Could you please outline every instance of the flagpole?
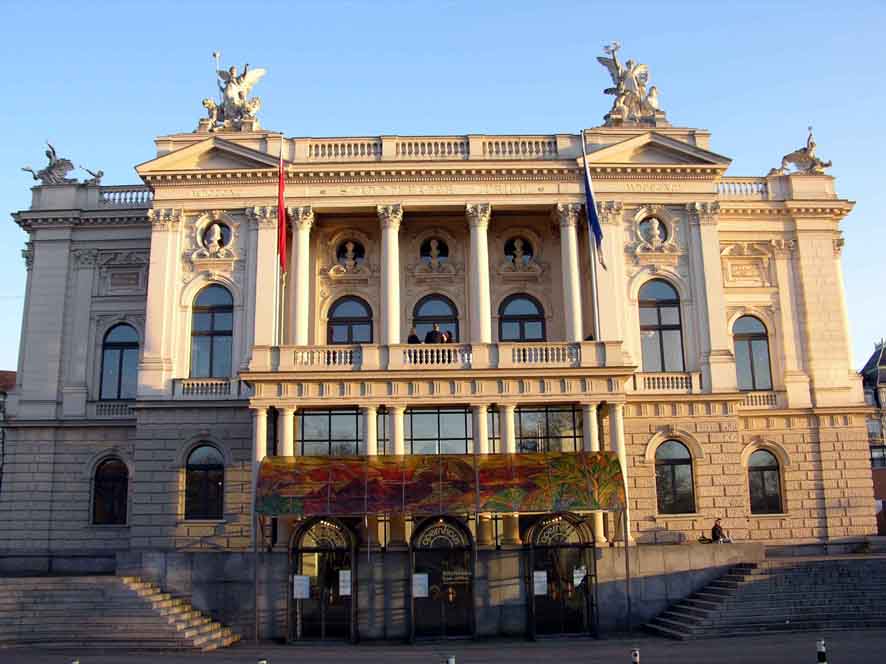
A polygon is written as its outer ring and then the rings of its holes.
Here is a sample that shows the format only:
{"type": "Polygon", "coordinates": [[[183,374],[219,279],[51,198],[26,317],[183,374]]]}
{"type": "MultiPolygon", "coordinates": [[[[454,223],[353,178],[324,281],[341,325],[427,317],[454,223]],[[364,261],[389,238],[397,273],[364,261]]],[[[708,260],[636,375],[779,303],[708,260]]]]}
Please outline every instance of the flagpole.
{"type": "MultiPolygon", "coordinates": [[[[600,341],[599,301],[597,260],[598,260],[596,243],[590,228],[590,219],[591,211],[586,209],[586,213],[588,220],[588,239],[590,250],[592,284],[593,335],[595,341],[600,341]]],[[[580,130],[580,138],[583,160],[583,165],[587,173],[588,169],[584,130],[580,130]]],[[[590,178],[586,176],[585,181],[585,186],[589,186],[590,178]]],[[[593,200],[592,198],[586,196],[586,199],[593,200]]]]}

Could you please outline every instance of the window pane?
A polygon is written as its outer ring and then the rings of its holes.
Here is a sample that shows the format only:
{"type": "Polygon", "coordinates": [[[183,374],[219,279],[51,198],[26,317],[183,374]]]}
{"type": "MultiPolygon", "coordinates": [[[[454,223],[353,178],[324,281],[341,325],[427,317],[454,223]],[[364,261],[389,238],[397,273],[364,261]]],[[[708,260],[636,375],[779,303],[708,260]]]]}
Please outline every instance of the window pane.
{"type": "Polygon", "coordinates": [[[519,416],[517,424],[517,435],[521,437],[541,437],[546,434],[545,425],[545,415],[543,411],[519,411],[519,416]]]}
{"type": "Polygon", "coordinates": [[[212,376],[218,378],[226,378],[231,376],[231,350],[232,338],[228,336],[212,337],[213,344],[212,371],[212,376]]]}
{"type": "Polygon", "coordinates": [[[119,398],[118,389],[118,377],[120,349],[106,349],[103,354],[101,389],[100,399],[114,399],[119,398]]]}
{"type": "Polygon", "coordinates": [[[676,497],[675,498],[675,505],[679,513],[689,513],[694,512],[694,501],[692,475],[692,467],[690,463],[673,466],[676,497]]]}
{"type": "Polygon", "coordinates": [[[303,413],[301,420],[302,428],[301,435],[304,440],[328,440],[330,436],[329,423],[329,417],[326,411],[321,413],[303,413]]]}
{"type": "Polygon", "coordinates": [[[369,343],[371,340],[371,328],[369,324],[354,324],[352,327],[352,343],[369,343]]]}
{"type": "Polygon", "coordinates": [[[331,419],[331,438],[335,440],[357,440],[358,436],[358,415],[352,412],[347,413],[333,413],[331,419]]]}
{"type": "Polygon", "coordinates": [[[574,429],[571,409],[567,411],[553,410],[548,412],[548,436],[570,436],[574,435],[574,429]]]}
{"type": "Polygon", "coordinates": [[[194,313],[193,320],[192,330],[196,332],[203,331],[207,331],[211,330],[212,314],[209,313],[200,312],[194,313]]]}
{"type": "Polygon", "coordinates": [[[678,296],[676,290],[666,282],[662,280],[653,280],[643,285],[639,292],[639,300],[677,300],[678,296]]]}
{"type": "Polygon", "coordinates": [[[530,316],[539,314],[539,307],[532,301],[527,298],[521,298],[512,299],[504,308],[501,315],[512,316],[530,316]]]}
{"type": "Polygon", "coordinates": [[[735,343],[735,352],[738,386],[740,390],[754,390],[751,369],[751,362],[748,341],[739,339],[735,343]]]}
{"type": "Polygon", "coordinates": [[[437,412],[424,412],[418,411],[411,414],[411,437],[415,439],[436,439],[438,435],[437,422],[437,412]]]}
{"type": "Polygon", "coordinates": [[[682,351],[681,334],[679,330],[663,330],[661,333],[664,346],[664,370],[679,372],[684,370],[682,351]]]}
{"type": "Polygon", "coordinates": [[[766,328],[757,318],[750,316],[743,316],[736,321],[733,327],[733,334],[766,334],[766,328]]]}
{"type": "Polygon", "coordinates": [[[326,456],[329,454],[330,444],[328,440],[323,440],[322,442],[314,441],[304,441],[302,445],[302,454],[306,456],[326,456]]]}
{"type": "Polygon", "coordinates": [[[674,440],[664,441],[656,450],[655,455],[656,461],[690,460],[691,456],[686,446],[679,442],[674,440]]]}
{"type": "Polygon", "coordinates": [[[679,312],[679,308],[675,307],[660,307],[661,324],[666,325],[677,325],[680,323],[679,312]]]}
{"type": "Polygon", "coordinates": [[[431,440],[412,440],[412,454],[437,454],[438,452],[437,446],[439,442],[435,439],[431,440]]]}
{"type": "Polygon", "coordinates": [[[543,324],[539,321],[526,321],[524,324],[524,336],[526,341],[544,341],[543,324]]]}
{"type": "Polygon", "coordinates": [[[352,456],[358,454],[358,449],[359,441],[355,440],[349,441],[333,441],[331,445],[331,454],[334,456],[352,456]]]}
{"type": "Polygon", "coordinates": [[[193,450],[189,456],[187,466],[204,465],[212,465],[223,466],[223,459],[220,452],[214,447],[210,445],[201,445],[193,450]]]}
{"type": "Polygon", "coordinates": [[[432,298],[423,302],[416,311],[414,315],[424,317],[445,317],[454,316],[456,312],[452,306],[445,300],[438,298],[432,298]]]}
{"type": "Polygon", "coordinates": [[[233,306],[233,300],[231,295],[228,290],[221,286],[213,285],[202,290],[195,300],[195,306],[233,306]]]}
{"type": "Polygon", "coordinates": [[[641,307],[639,308],[640,322],[641,326],[652,325],[658,325],[658,317],[657,308],[653,307],[641,307]]]}
{"type": "Polygon", "coordinates": [[[469,453],[469,446],[467,440],[442,440],[440,444],[440,454],[465,454],[469,453]]]}
{"type": "Polygon", "coordinates": [[[440,322],[440,328],[441,332],[449,332],[452,337],[452,341],[458,341],[458,332],[457,323],[453,322],[440,322]]]}
{"type": "Polygon", "coordinates": [[[138,361],[138,348],[128,348],[123,350],[123,355],[121,385],[120,399],[132,399],[136,397],[138,361]]]}
{"type": "Polygon", "coordinates": [[[748,461],[748,467],[765,467],[778,466],[777,461],[773,454],[766,450],[757,450],[752,453],[748,461]]]}
{"type": "Polygon", "coordinates": [[[328,343],[335,344],[347,343],[348,326],[345,324],[336,324],[331,326],[330,330],[331,332],[331,337],[328,343]]]}
{"type": "Polygon", "coordinates": [[[659,343],[659,333],[654,331],[643,331],[641,335],[642,359],[642,367],[644,372],[660,372],[663,370],[661,360],[661,351],[659,343]]]}
{"type": "Polygon", "coordinates": [[[503,321],[501,325],[501,341],[520,341],[520,327],[518,322],[510,321],[503,321]]]}
{"type": "Polygon", "coordinates": [[[214,313],[214,330],[219,331],[231,331],[233,327],[233,313],[230,312],[214,313]]]}
{"type": "Polygon", "coordinates": [[[673,503],[674,491],[673,475],[671,471],[671,466],[663,465],[661,466],[656,466],[656,487],[658,511],[665,514],[670,513],[677,513],[673,503]]]}
{"type": "Polygon", "coordinates": [[[756,381],[755,389],[762,390],[768,390],[772,388],[769,363],[769,358],[768,341],[764,339],[756,339],[751,341],[754,369],[754,373],[756,381]]]}
{"type": "Polygon", "coordinates": [[[466,438],[469,436],[467,418],[464,412],[442,412],[440,415],[440,438],[466,438]]]}
{"type": "Polygon", "coordinates": [[[351,318],[370,317],[370,313],[367,307],[358,301],[351,299],[339,303],[334,306],[330,318],[351,318]]]}
{"type": "Polygon", "coordinates": [[[134,329],[130,325],[120,324],[112,328],[107,334],[105,338],[105,343],[138,343],[138,336],[134,329]]]}
{"type": "Polygon", "coordinates": [[[210,374],[210,353],[211,337],[192,337],[191,360],[191,377],[199,378],[208,377],[210,374]]]}

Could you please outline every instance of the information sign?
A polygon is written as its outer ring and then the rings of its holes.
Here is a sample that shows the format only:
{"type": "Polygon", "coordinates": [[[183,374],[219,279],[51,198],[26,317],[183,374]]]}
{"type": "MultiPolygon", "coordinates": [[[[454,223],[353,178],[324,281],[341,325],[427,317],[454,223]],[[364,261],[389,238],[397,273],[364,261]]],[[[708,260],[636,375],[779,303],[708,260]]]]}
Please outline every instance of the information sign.
{"type": "Polygon", "coordinates": [[[293,599],[310,599],[310,577],[305,575],[293,575],[293,599]]]}
{"type": "Polygon", "coordinates": [[[416,573],[412,575],[412,594],[413,598],[427,598],[429,595],[429,585],[428,574],[420,573],[416,573]]]}
{"type": "Polygon", "coordinates": [[[547,571],[543,570],[541,571],[533,571],[533,581],[534,595],[547,595],[548,584],[547,575],[547,571]]]}

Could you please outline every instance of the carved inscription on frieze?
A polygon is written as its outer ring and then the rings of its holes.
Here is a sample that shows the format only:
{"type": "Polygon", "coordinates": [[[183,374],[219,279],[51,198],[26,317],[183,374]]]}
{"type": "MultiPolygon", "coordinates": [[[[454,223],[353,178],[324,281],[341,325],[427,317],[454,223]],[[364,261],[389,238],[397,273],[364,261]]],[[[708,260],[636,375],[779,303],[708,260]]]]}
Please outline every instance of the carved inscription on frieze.
{"type": "Polygon", "coordinates": [[[627,182],[624,186],[625,191],[639,193],[673,193],[682,191],[679,183],[673,182],[627,182]]]}

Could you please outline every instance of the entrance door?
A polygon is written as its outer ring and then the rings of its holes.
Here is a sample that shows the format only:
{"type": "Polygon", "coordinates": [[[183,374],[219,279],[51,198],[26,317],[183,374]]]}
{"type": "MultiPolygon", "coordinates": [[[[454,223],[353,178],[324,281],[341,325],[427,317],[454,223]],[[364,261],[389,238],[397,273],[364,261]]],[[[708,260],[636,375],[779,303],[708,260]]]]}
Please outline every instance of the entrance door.
{"type": "Polygon", "coordinates": [[[349,640],[353,638],[353,570],[354,556],[350,544],[350,536],[344,528],[330,521],[321,521],[310,526],[300,538],[301,545],[293,554],[294,565],[291,588],[290,638],[296,640],[349,640]]]}
{"type": "Polygon", "coordinates": [[[417,638],[469,637],[473,632],[473,575],[472,552],[468,535],[456,525],[445,521],[438,521],[423,529],[414,540],[413,563],[413,606],[412,610],[414,634],[417,638]]]}
{"type": "Polygon", "coordinates": [[[583,524],[559,516],[540,521],[531,531],[529,588],[531,599],[530,635],[555,635],[588,634],[594,630],[594,567],[593,550],[586,541],[583,524]]]}

